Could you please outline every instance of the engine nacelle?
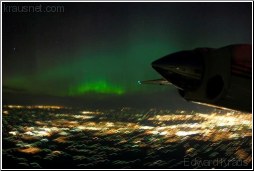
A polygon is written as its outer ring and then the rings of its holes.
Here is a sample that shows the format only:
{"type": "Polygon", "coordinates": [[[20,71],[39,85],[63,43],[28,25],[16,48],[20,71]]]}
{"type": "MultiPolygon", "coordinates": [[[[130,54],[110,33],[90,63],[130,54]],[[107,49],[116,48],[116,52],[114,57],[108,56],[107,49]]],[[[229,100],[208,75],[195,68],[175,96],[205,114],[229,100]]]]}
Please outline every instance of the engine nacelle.
{"type": "Polygon", "coordinates": [[[243,45],[232,45],[217,49],[207,48],[200,48],[189,51],[183,51],[168,55],[152,63],[153,68],[163,76],[167,80],[177,87],[179,90],[179,94],[184,98],[189,101],[195,102],[203,104],[238,110],[250,112],[252,111],[252,49],[251,45],[241,44],[243,45]]]}

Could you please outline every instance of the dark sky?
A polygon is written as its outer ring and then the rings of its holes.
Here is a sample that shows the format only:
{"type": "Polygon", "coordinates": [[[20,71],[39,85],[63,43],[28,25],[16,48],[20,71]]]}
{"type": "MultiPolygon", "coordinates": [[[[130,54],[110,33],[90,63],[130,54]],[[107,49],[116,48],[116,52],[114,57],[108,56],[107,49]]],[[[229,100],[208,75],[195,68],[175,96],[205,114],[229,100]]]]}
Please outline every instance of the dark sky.
{"type": "Polygon", "coordinates": [[[2,69],[3,103],[46,104],[61,104],[97,106],[116,106],[179,107],[188,105],[177,94],[176,88],[172,87],[145,85],[138,85],[137,80],[143,80],[161,78],[151,67],[151,62],[167,54],[183,50],[193,49],[199,47],[210,47],[217,48],[231,44],[244,43],[252,43],[252,4],[239,2],[233,3],[213,3],[209,2],[197,3],[190,2],[186,3],[172,3],[167,2],[163,3],[2,3],[7,6],[42,5],[42,10],[48,6],[64,6],[64,12],[19,12],[3,11],[2,33],[3,38],[2,69]]]}

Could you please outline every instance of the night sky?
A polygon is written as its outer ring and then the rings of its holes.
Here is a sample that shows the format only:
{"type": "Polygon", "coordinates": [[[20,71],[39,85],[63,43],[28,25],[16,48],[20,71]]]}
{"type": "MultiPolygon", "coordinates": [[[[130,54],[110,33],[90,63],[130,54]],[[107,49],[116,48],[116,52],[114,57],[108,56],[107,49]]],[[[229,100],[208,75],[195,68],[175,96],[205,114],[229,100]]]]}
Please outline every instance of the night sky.
{"type": "Polygon", "coordinates": [[[137,80],[145,80],[161,78],[151,67],[151,62],[163,56],[177,51],[193,49],[199,47],[210,47],[217,48],[231,44],[244,43],[252,44],[252,3],[231,3],[170,3],[163,3],[25,3],[2,3],[6,5],[27,5],[42,4],[43,7],[57,5],[64,6],[64,12],[47,13],[43,12],[38,13],[28,12],[21,13],[3,12],[2,31],[3,50],[2,55],[2,79],[3,103],[77,105],[96,107],[134,106],[139,107],[160,107],[175,108],[189,107],[193,105],[186,102],[178,96],[177,91],[173,86],[141,85],[137,84],[137,80]]]}

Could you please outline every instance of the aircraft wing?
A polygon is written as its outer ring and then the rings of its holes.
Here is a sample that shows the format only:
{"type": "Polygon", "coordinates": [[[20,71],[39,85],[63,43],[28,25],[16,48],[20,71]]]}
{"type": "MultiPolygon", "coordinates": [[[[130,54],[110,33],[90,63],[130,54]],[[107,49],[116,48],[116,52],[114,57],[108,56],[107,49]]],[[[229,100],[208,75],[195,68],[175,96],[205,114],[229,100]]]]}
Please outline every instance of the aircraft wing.
{"type": "Polygon", "coordinates": [[[164,85],[172,85],[170,82],[163,78],[159,79],[150,80],[142,81],[138,81],[138,84],[149,84],[164,85]]]}

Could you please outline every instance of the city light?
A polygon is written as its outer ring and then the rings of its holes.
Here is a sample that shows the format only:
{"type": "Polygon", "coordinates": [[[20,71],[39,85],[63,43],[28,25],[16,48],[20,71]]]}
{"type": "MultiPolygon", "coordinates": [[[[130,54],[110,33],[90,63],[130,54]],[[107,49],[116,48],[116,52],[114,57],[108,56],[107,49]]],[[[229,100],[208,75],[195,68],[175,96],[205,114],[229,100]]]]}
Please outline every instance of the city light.
{"type": "MultiPolygon", "coordinates": [[[[204,150],[212,148],[214,144],[220,144],[224,142],[232,141],[237,144],[233,144],[234,150],[228,151],[231,155],[248,163],[250,163],[252,159],[249,153],[244,150],[240,150],[243,142],[246,143],[243,139],[252,137],[252,118],[251,114],[226,111],[227,112],[196,113],[188,114],[188,111],[178,111],[172,112],[165,110],[159,110],[153,109],[143,113],[139,112],[133,112],[131,108],[122,108],[117,111],[113,110],[107,110],[103,111],[95,110],[73,110],[69,108],[50,106],[23,106],[12,106],[5,106],[3,112],[3,118],[4,128],[8,128],[4,135],[8,137],[7,140],[12,139],[16,146],[15,148],[21,153],[25,153],[30,155],[39,154],[44,146],[53,142],[58,144],[66,145],[74,143],[80,138],[89,137],[83,143],[89,143],[93,144],[102,140],[111,143],[115,142],[113,146],[123,145],[129,150],[137,148],[146,148],[157,149],[164,148],[173,143],[186,143],[194,141],[201,142],[208,145],[204,150]],[[12,124],[6,125],[8,122],[12,122],[12,124]],[[23,116],[25,118],[22,123],[23,116]],[[8,110],[8,116],[6,113],[8,110]]],[[[194,150],[195,146],[186,145],[185,153],[194,157],[203,152],[194,150]]],[[[48,155],[61,155],[63,151],[52,153],[58,149],[53,148],[48,155]]],[[[80,151],[76,147],[75,150],[80,151]]]]}

